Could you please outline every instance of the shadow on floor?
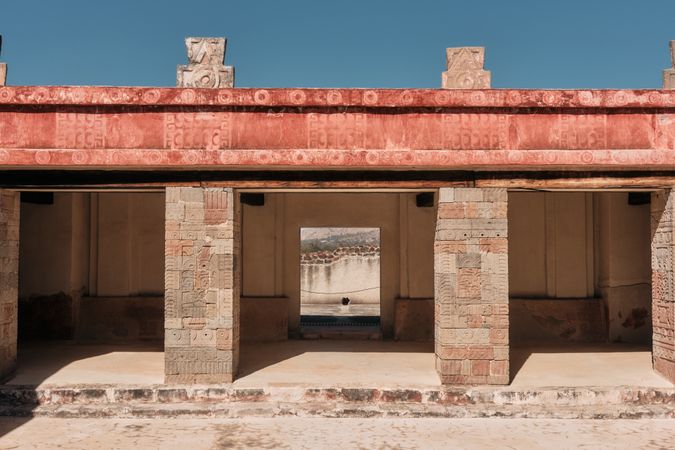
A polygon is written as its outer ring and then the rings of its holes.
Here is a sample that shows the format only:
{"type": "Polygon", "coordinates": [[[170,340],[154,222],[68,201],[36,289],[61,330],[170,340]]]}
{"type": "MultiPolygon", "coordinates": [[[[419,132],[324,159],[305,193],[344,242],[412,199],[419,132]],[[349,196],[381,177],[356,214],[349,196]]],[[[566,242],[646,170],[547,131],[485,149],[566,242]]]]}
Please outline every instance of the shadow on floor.
{"type": "Polygon", "coordinates": [[[647,345],[642,345],[615,343],[602,344],[598,343],[566,343],[546,345],[538,344],[533,345],[519,344],[512,345],[510,351],[511,386],[619,386],[623,385],[669,387],[673,385],[652,370],[651,347],[647,345]]]}

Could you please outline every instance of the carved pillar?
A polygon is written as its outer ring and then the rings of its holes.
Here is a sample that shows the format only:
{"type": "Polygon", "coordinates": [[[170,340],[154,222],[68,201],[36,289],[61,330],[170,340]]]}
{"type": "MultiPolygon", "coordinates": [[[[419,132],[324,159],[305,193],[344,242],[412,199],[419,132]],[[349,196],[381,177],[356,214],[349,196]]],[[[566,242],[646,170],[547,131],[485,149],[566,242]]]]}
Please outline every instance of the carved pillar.
{"type": "Polygon", "coordinates": [[[675,256],[675,243],[673,238],[675,214],[675,196],[671,190],[667,190],[652,193],[651,208],[651,224],[652,306],[653,334],[653,359],[654,369],[675,384],[675,290],[674,286],[675,280],[673,260],[675,256]]]}
{"type": "Polygon", "coordinates": [[[240,312],[240,207],[232,189],[224,188],[195,188],[167,187],[166,192],[165,277],[165,376],[167,383],[211,383],[232,382],[237,372],[239,357],[240,312]]]}
{"type": "Polygon", "coordinates": [[[188,56],[189,65],[179,65],[177,69],[177,87],[184,87],[207,88],[234,88],[234,68],[230,66],[224,66],[227,39],[223,38],[203,38],[189,37],[185,40],[188,56]]]}
{"type": "Polygon", "coordinates": [[[439,192],[439,201],[434,250],[435,290],[435,342],[436,368],[443,384],[509,384],[508,252],[507,229],[507,189],[453,188],[442,188],[439,192]]]}
{"type": "Polygon", "coordinates": [[[19,193],[0,189],[0,382],[4,381],[12,375],[16,367],[17,347],[18,303],[19,236],[20,202],[19,193]]]}
{"type": "Polygon", "coordinates": [[[447,89],[489,89],[491,86],[491,72],[484,70],[484,65],[485,49],[481,47],[446,48],[446,57],[447,71],[442,73],[442,88],[447,89]]]}

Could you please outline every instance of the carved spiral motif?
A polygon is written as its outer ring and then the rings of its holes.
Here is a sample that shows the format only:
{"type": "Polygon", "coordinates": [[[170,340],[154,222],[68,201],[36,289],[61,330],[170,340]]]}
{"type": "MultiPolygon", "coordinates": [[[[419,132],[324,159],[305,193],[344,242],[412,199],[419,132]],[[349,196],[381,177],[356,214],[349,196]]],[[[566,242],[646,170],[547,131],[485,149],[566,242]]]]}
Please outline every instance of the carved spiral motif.
{"type": "Polygon", "coordinates": [[[446,91],[437,91],[434,95],[434,100],[437,104],[442,106],[447,104],[449,100],[450,96],[448,92],[446,91]]]}
{"type": "Polygon", "coordinates": [[[223,104],[229,104],[233,102],[234,98],[232,92],[228,90],[222,90],[218,92],[217,99],[218,103],[223,104]]]}
{"type": "Polygon", "coordinates": [[[556,104],[557,98],[555,94],[551,92],[545,92],[542,99],[544,104],[548,105],[552,105],[551,106],[556,104]]]}
{"type": "Polygon", "coordinates": [[[182,92],[181,92],[180,96],[178,100],[183,103],[191,103],[195,101],[196,95],[194,91],[190,89],[187,89],[182,92]]]}
{"type": "Polygon", "coordinates": [[[79,165],[84,164],[88,161],[88,157],[87,152],[79,150],[81,151],[76,151],[72,152],[71,158],[73,163],[79,165]]]}
{"type": "Polygon", "coordinates": [[[0,101],[4,102],[8,102],[11,101],[14,96],[14,92],[9,88],[0,88],[0,101]]]}
{"type": "Polygon", "coordinates": [[[269,103],[270,99],[270,95],[268,91],[266,90],[257,90],[254,94],[254,99],[255,103],[261,104],[265,104],[269,103]]]}
{"type": "Polygon", "coordinates": [[[162,161],[163,157],[162,153],[158,150],[154,150],[148,153],[148,159],[151,164],[160,164],[162,161]]]}
{"type": "Polygon", "coordinates": [[[38,164],[47,164],[50,162],[51,158],[49,151],[43,150],[41,151],[36,151],[35,155],[35,159],[38,164]]]}
{"type": "Polygon", "coordinates": [[[372,104],[370,105],[377,103],[378,99],[378,95],[377,92],[370,90],[364,92],[363,99],[365,104],[372,104]]]}
{"type": "Polygon", "coordinates": [[[219,75],[217,71],[212,69],[206,68],[201,68],[194,71],[192,80],[194,87],[199,88],[213,88],[219,86],[219,75]]]}
{"type": "Polygon", "coordinates": [[[332,90],[328,92],[327,97],[327,103],[333,105],[341,103],[343,99],[342,100],[342,95],[339,91],[333,90],[332,90]]]}
{"type": "Polygon", "coordinates": [[[412,92],[406,90],[401,93],[400,98],[401,103],[406,104],[404,105],[409,105],[413,103],[414,99],[412,92]]]}
{"type": "Polygon", "coordinates": [[[455,77],[455,82],[454,86],[461,89],[471,89],[475,87],[483,87],[481,86],[477,86],[478,82],[477,78],[475,76],[475,72],[471,71],[462,72],[458,73],[455,77]]]}
{"type": "Polygon", "coordinates": [[[290,98],[290,101],[295,104],[303,104],[306,100],[306,95],[304,91],[300,90],[294,90],[289,93],[290,98]]]}
{"type": "Polygon", "coordinates": [[[151,89],[143,93],[142,97],[143,101],[150,104],[155,103],[160,99],[160,95],[159,91],[155,89],[151,89]]]}
{"type": "Polygon", "coordinates": [[[366,163],[370,165],[374,165],[378,164],[379,156],[376,151],[367,151],[365,157],[366,163]]]}

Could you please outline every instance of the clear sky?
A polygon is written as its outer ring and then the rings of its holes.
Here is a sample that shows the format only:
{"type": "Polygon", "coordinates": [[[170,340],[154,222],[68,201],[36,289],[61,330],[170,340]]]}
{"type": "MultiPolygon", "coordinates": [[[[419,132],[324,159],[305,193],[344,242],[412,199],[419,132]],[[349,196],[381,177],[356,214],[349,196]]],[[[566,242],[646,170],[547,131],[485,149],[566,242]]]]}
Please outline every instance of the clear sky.
{"type": "Polygon", "coordinates": [[[670,65],[668,41],[675,38],[675,0],[472,0],[456,1],[408,0],[296,0],[0,0],[0,34],[4,35],[0,61],[8,63],[8,85],[175,85],[175,66],[186,62],[185,36],[224,36],[228,38],[227,64],[235,66],[237,87],[439,87],[445,47],[477,45],[486,47],[486,68],[492,71],[493,88],[659,88],[662,70],[670,65]]]}

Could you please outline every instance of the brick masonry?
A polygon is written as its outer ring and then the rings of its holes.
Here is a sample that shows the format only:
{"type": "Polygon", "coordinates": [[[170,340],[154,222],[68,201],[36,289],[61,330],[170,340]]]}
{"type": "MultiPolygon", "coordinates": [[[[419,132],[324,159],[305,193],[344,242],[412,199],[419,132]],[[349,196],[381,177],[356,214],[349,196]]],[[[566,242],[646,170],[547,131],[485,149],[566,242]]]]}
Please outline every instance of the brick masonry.
{"type": "Polygon", "coordinates": [[[673,271],[673,259],[675,255],[675,244],[673,239],[675,214],[675,197],[671,190],[653,192],[651,202],[652,256],[652,306],[653,328],[653,355],[654,369],[675,384],[675,285],[675,275],[673,271]]]}
{"type": "Polygon", "coordinates": [[[165,265],[165,372],[166,383],[214,383],[231,382],[237,372],[239,356],[240,322],[240,209],[231,188],[193,188],[167,187],[166,192],[165,265]]]}
{"type": "Polygon", "coordinates": [[[507,203],[507,189],[455,188],[441,188],[439,192],[438,214],[434,248],[435,292],[435,343],[436,367],[443,384],[509,384],[509,317],[508,276],[507,203]]]}
{"type": "Polygon", "coordinates": [[[20,206],[19,193],[0,189],[0,382],[11,376],[16,368],[17,346],[18,282],[19,252],[19,232],[20,206]]]}

